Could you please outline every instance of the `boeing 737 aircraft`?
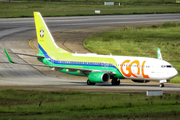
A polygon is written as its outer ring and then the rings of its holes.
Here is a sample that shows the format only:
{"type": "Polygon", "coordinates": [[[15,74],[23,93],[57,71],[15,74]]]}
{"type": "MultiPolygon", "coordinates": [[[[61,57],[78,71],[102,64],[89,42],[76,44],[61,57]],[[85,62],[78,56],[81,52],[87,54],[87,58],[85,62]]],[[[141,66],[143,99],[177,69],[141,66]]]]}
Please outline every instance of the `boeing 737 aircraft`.
{"type": "MultiPolygon", "coordinates": [[[[120,85],[120,79],[130,79],[135,82],[143,82],[145,83],[151,81],[160,81],[160,87],[164,87],[164,83],[168,82],[178,74],[177,70],[169,63],[163,60],[161,56],[160,49],[157,50],[158,54],[158,59],[154,58],[142,57],[122,56],[108,55],[98,55],[93,53],[89,54],[84,54],[70,53],[61,48],[57,46],[49,30],[40,13],[38,12],[34,12],[34,16],[37,36],[38,44],[39,48],[39,52],[37,55],[33,55],[41,62],[46,65],[31,64],[25,63],[18,63],[13,61],[9,55],[6,49],[4,49],[10,63],[19,64],[38,66],[48,67],[58,71],[74,75],[84,76],[88,76],[87,85],[94,85],[97,83],[103,83],[108,82],[112,78],[111,85],[120,85]]],[[[28,55],[23,53],[20,55],[28,55]]],[[[33,56],[32,54],[28,56],[33,56]]]]}

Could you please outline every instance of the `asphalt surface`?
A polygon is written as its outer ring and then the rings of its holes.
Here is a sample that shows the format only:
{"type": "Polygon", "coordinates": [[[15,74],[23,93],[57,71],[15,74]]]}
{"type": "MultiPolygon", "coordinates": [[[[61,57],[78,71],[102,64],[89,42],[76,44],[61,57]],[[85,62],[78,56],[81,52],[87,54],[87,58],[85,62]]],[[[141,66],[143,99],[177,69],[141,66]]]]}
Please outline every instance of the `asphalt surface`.
{"type": "MultiPolygon", "coordinates": [[[[180,92],[180,85],[167,83],[164,88],[158,88],[159,82],[151,82],[146,84],[134,83],[130,81],[125,80],[121,80],[122,84],[119,86],[113,86],[109,83],[105,84],[98,84],[95,86],[86,86],[86,77],[78,77],[65,74],[55,71],[51,70],[47,68],[10,64],[7,59],[3,51],[4,48],[12,52],[17,52],[30,54],[34,54],[38,53],[28,44],[36,37],[35,27],[33,18],[14,18],[10,19],[0,19],[0,81],[0,85],[2,89],[11,88],[28,89],[49,90],[70,90],[93,91],[104,91],[119,92],[123,91],[128,92],[144,92],[147,90],[162,90],[166,92],[180,92]]],[[[135,27],[143,25],[147,25],[160,24],[170,21],[171,22],[175,21],[180,22],[180,14],[150,14],[146,15],[120,15],[98,16],[62,17],[44,17],[46,23],[53,35],[58,45],[59,46],[71,52],[85,53],[89,52],[82,47],[82,41],[88,36],[92,34],[100,33],[112,29],[119,29],[123,28],[128,25],[135,27]]],[[[39,64],[37,60],[33,57],[19,56],[15,54],[11,53],[10,54],[14,61],[20,62],[37,63],[39,64]]],[[[35,39],[31,44],[37,48],[37,46],[35,39]]]]}

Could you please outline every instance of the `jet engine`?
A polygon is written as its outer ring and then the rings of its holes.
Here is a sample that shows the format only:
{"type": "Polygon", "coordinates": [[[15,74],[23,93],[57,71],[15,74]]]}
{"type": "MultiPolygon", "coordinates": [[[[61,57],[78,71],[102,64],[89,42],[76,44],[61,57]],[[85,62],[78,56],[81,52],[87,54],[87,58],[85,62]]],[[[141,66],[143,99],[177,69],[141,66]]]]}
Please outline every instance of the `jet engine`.
{"type": "Polygon", "coordinates": [[[108,82],[110,78],[110,75],[108,73],[104,72],[91,72],[88,77],[89,80],[93,83],[99,83],[108,82]]]}

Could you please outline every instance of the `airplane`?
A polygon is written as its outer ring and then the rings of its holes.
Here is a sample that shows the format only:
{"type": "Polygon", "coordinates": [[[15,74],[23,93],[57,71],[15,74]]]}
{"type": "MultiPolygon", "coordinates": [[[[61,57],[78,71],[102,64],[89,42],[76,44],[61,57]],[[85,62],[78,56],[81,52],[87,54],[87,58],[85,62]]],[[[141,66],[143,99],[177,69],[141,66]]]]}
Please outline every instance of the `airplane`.
{"type": "Polygon", "coordinates": [[[38,42],[39,52],[37,55],[30,55],[22,53],[16,53],[22,55],[26,55],[34,57],[38,57],[36,58],[45,65],[38,64],[18,63],[13,61],[6,49],[4,50],[10,63],[17,64],[37,66],[48,67],[54,70],[74,75],[83,76],[88,76],[87,85],[94,85],[97,83],[107,83],[112,78],[111,85],[120,85],[120,79],[130,79],[134,82],[142,83],[146,83],[152,81],[159,81],[159,86],[164,88],[164,83],[169,82],[173,78],[178,75],[177,71],[171,64],[166,61],[162,60],[161,53],[159,47],[157,50],[158,59],[154,58],[144,57],[122,56],[112,55],[100,55],[93,53],[81,54],[75,53],[71,53],[57,46],[44,20],[39,12],[34,12],[35,25],[36,29],[37,38],[38,42]]]}

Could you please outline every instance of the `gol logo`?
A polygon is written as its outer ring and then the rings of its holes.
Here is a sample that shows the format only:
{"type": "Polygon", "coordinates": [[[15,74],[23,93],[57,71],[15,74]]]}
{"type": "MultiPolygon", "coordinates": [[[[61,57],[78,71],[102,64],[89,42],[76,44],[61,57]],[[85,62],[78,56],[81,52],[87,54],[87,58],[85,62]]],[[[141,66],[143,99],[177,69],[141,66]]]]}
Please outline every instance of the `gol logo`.
{"type": "MultiPolygon", "coordinates": [[[[126,77],[130,77],[133,76],[137,78],[139,77],[137,76],[132,72],[131,68],[133,64],[136,64],[137,66],[137,70],[138,68],[137,73],[139,76],[140,74],[140,65],[139,67],[140,64],[138,60],[135,60],[131,62],[127,67],[126,65],[126,71],[127,69],[128,73],[125,73],[123,69],[123,65],[126,63],[129,63],[131,61],[129,60],[125,60],[122,64],[120,68],[122,72],[122,74],[126,76],[126,77]]],[[[141,69],[142,76],[145,78],[149,78],[149,76],[144,74],[144,65],[146,61],[145,60],[142,64],[141,69]]]]}

